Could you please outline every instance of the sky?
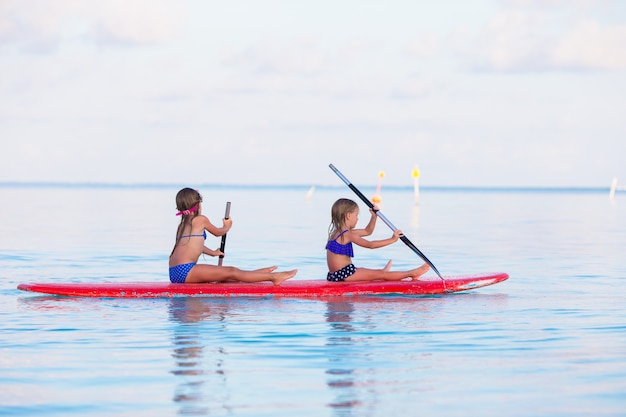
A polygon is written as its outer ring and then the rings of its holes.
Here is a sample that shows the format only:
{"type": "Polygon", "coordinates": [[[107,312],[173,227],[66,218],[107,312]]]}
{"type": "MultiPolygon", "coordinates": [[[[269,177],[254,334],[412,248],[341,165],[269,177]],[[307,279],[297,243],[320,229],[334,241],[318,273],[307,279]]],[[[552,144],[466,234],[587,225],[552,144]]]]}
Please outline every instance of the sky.
{"type": "Polygon", "coordinates": [[[417,166],[421,186],[564,187],[609,187],[614,176],[626,185],[626,2],[622,0],[290,0],[0,0],[0,182],[75,182],[116,183],[342,185],[327,165],[333,163],[356,185],[375,185],[382,171],[385,185],[412,185],[412,170],[417,166]]]}

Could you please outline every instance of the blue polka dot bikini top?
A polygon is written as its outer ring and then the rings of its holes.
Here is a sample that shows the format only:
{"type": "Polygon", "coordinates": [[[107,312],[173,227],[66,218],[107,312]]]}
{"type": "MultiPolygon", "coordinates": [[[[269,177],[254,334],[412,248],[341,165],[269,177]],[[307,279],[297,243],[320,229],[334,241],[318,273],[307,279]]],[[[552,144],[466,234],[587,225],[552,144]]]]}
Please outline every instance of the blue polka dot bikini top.
{"type": "Polygon", "coordinates": [[[354,257],[352,242],[348,242],[347,244],[342,244],[336,241],[345,233],[349,230],[344,230],[333,240],[327,241],[326,249],[333,253],[341,255],[345,255],[350,257],[354,257]]]}

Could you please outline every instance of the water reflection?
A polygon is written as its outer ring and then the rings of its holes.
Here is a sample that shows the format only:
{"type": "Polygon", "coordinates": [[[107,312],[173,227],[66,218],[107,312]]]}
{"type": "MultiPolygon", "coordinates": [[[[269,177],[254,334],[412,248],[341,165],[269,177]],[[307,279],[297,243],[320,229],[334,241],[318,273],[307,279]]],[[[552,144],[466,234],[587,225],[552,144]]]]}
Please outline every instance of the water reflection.
{"type": "MultiPolygon", "coordinates": [[[[381,339],[389,336],[380,333],[387,333],[384,322],[380,320],[379,313],[393,304],[393,309],[400,306],[413,315],[422,315],[424,321],[440,303],[441,298],[385,297],[366,296],[368,297],[339,298],[327,300],[325,317],[330,326],[326,344],[326,355],[328,359],[327,378],[327,386],[334,400],[327,405],[333,410],[333,415],[339,417],[368,414],[376,415],[379,394],[377,384],[384,380],[386,374],[396,372],[387,363],[383,369],[373,353],[381,339]],[[357,325],[354,321],[354,316],[358,313],[360,318],[357,325]]],[[[385,386],[384,390],[388,391],[389,386],[385,386]]]]}
{"type": "Polygon", "coordinates": [[[360,405],[355,382],[355,372],[353,368],[354,360],[349,358],[350,352],[355,345],[355,341],[351,335],[355,330],[351,323],[354,310],[354,303],[345,300],[331,301],[326,302],[327,310],[325,316],[327,321],[330,325],[331,332],[326,342],[329,365],[326,374],[328,375],[327,384],[335,399],[329,405],[334,411],[334,415],[341,416],[348,416],[352,414],[351,408],[360,405]]]}
{"type": "Polygon", "coordinates": [[[416,204],[412,209],[411,221],[411,225],[414,230],[417,230],[419,227],[419,219],[420,207],[416,204]]]}
{"type": "Polygon", "coordinates": [[[179,415],[211,415],[209,404],[220,404],[223,408],[227,403],[226,398],[214,398],[224,391],[215,388],[225,386],[227,381],[227,375],[224,371],[224,361],[225,349],[220,346],[207,350],[202,335],[208,331],[213,332],[223,332],[225,327],[225,318],[228,308],[226,303],[194,297],[172,298],[169,304],[169,316],[171,321],[177,324],[174,328],[172,338],[174,347],[172,353],[175,362],[175,366],[171,373],[180,378],[172,400],[180,406],[179,415]],[[213,324],[218,323],[218,328],[208,329],[200,323],[207,321],[213,324]]]}
{"type": "Polygon", "coordinates": [[[453,346],[463,346],[480,350],[485,342],[484,326],[490,332],[490,325],[497,325],[497,317],[494,324],[482,315],[474,316],[487,304],[491,310],[506,311],[507,295],[467,293],[446,296],[412,297],[405,296],[375,297],[356,297],[330,300],[326,301],[325,320],[328,326],[324,353],[327,359],[326,383],[331,399],[326,405],[335,417],[346,417],[368,415],[385,415],[389,410],[381,410],[381,404],[387,404],[387,409],[395,397],[400,404],[413,394],[432,392],[438,383],[432,376],[440,366],[438,359],[440,352],[453,346]],[[458,315],[459,311],[467,312],[470,316],[458,315]],[[394,313],[388,316],[380,313],[385,311],[394,313]],[[460,334],[455,339],[452,334],[460,334]]]}

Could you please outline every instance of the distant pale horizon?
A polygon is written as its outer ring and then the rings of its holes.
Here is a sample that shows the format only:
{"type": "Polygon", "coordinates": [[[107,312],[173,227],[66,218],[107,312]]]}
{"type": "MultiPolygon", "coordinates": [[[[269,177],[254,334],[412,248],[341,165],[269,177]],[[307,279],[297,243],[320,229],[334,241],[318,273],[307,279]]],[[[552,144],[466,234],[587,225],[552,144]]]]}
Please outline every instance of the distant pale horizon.
{"type": "MultiPolygon", "coordinates": [[[[264,184],[220,183],[155,183],[89,182],[52,182],[38,181],[18,182],[0,182],[0,188],[116,188],[136,188],[140,189],[161,188],[176,188],[189,186],[210,189],[299,189],[313,192],[317,189],[328,189],[347,190],[351,192],[348,188],[342,185],[324,184],[290,184],[286,183],[264,184]]],[[[517,191],[524,192],[528,191],[549,192],[594,192],[608,193],[611,189],[611,185],[605,186],[492,186],[451,185],[419,185],[418,189],[425,191],[488,191],[513,192],[517,191]]],[[[382,187],[381,194],[385,192],[406,191],[414,191],[415,187],[411,184],[394,184],[382,187]]],[[[376,184],[353,184],[358,188],[371,194],[378,189],[376,184]]],[[[617,195],[626,191],[626,187],[620,185],[616,190],[617,195]]]]}

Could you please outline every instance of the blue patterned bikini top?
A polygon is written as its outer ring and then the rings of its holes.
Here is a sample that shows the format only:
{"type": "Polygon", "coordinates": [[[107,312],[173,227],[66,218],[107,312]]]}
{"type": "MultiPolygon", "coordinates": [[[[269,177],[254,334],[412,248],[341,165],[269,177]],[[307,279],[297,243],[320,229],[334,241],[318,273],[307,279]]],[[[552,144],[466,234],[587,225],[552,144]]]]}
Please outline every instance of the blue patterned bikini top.
{"type": "Polygon", "coordinates": [[[342,244],[336,241],[345,233],[349,230],[344,230],[333,240],[328,241],[327,246],[326,244],[326,249],[333,253],[341,255],[345,255],[350,257],[354,257],[352,242],[348,242],[347,244],[342,244]]]}
{"type": "Polygon", "coordinates": [[[206,241],[207,236],[206,231],[205,229],[202,234],[195,234],[185,235],[180,237],[179,240],[184,238],[197,237],[203,237],[206,241]]]}

